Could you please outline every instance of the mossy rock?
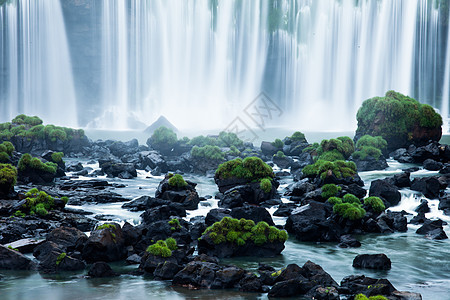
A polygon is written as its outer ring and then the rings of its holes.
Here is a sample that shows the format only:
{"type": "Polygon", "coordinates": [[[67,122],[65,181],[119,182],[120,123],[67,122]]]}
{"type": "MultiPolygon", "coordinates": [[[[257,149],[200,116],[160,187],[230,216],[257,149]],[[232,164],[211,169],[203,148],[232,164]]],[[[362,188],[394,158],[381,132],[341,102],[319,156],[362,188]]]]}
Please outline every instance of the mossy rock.
{"type": "Polygon", "coordinates": [[[423,145],[430,140],[439,141],[442,135],[442,117],[430,106],[426,104],[422,104],[414,99],[394,91],[388,91],[384,97],[375,97],[364,101],[357,114],[358,127],[356,131],[355,139],[357,140],[364,135],[379,136],[383,137],[387,142],[387,147],[389,151],[404,147],[405,148],[412,144],[419,145],[423,145]]]}
{"type": "Polygon", "coordinates": [[[9,164],[0,164],[0,195],[4,197],[6,197],[13,192],[14,192],[14,185],[16,184],[17,180],[17,169],[13,166],[9,164]]]}

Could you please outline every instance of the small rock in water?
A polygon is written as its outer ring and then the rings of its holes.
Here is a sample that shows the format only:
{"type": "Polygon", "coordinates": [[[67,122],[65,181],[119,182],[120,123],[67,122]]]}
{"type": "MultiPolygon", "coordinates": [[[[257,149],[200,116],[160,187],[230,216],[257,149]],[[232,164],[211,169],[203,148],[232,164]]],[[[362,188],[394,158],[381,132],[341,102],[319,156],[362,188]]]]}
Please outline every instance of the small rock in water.
{"type": "Polygon", "coordinates": [[[109,265],[107,263],[103,262],[95,262],[91,267],[87,275],[93,278],[108,277],[112,277],[119,276],[119,274],[113,271],[109,265]]]}
{"type": "Polygon", "coordinates": [[[391,269],[391,260],[384,254],[360,254],[362,255],[357,255],[353,261],[353,267],[356,268],[374,269],[381,270],[387,270],[391,269]]]}

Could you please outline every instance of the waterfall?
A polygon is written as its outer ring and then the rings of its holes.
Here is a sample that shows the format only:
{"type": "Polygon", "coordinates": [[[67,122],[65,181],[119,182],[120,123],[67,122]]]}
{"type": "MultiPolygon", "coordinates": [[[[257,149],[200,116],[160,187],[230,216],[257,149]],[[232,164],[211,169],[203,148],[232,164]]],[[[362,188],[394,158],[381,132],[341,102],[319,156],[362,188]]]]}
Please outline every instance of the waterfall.
{"type": "Polygon", "coordinates": [[[73,126],[77,126],[77,112],[75,92],[73,84],[72,71],[61,6],[59,0],[47,0],[43,1],[29,0],[11,1],[0,7],[1,41],[1,70],[5,73],[1,75],[2,85],[1,98],[0,98],[2,110],[1,119],[6,122],[21,113],[40,116],[47,123],[59,124],[73,126]]]}
{"type": "Polygon", "coordinates": [[[80,120],[82,126],[111,129],[142,128],[163,115],[179,128],[202,129],[223,129],[238,117],[250,127],[257,127],[246,117],[245,110],[262,91],[282,110],[282,115],[266,126],[286,126],[292,129],[305,131],[354,130],[356,126],[355,115],[363,100],[376,96],[383,96],[387,90],[397,90],[439,109],[446,120],[449,114],[450,44],[447,1],[433,0],[263,0],[259,1],[177,0],[82,0],[63,2],[59,0],[10,0],[0,7],[0,119],[7,120],[19,112],[40,115],[48,122],[70,125],[80,120]],[[77,82],[77,90],[82,97],[75,98],[73,79],[77,82]],[[84,64],[74,66],[77,72],[72,72],[71,59],[84,64]]]}

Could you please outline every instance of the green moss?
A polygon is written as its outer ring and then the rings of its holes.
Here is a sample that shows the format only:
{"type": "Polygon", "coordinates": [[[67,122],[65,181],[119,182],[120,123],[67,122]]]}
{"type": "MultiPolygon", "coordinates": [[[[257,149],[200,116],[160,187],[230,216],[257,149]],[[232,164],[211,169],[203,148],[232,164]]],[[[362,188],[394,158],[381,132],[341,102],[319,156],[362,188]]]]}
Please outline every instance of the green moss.
{"type": "Polygon", "coordinates": [[[266,193],[267,193],[271,192],[272,188],[272,186],[271,179],[267,178],[265,178],[260,181],[260,186],[261,190],[262,190],[266,193]]]}
{"type": "Polygon", "coordinates": [[[164,126],[162,126],[157,129],[154,132],[150,138],[150,141],[151,145],[159,145],[164,144],[168,146],[169,147],[173,147],[177,142],[177,136],[175,132],[171,129],[168,128],[164,126]]]}
{"type": "Polygon", "coordinates": [[[278,151],[274,156],[274,157],[281,158],[285,158],[286,156],[283,151],[278,151]]]}
{"type": "Polygon", "coordinates": [[[20,251],[16,248],[14,248],[10,245],[6,248],[19,252],[20,251]]]}
{"type": "Polygon", "coordinates": [[[271,277],[278,277],[282,272],[285,268],[281,269],[275,272],[271,273],[271,277]]]}
{"type": "Polygon", "coordinates": [[[321,187],[322,192],[321,194],[322,198],[327,199],[331,197],[335,196],[340,192],[342,188],[341,187],[334,184],[326,184],[321,187]]]}
{"type": "Polygon", "coordinates": [[[301,132],[298,131],[294,132],[290,138],[293,142],[306,142],[306,140],[305,135],[301,132]]]}
{"type": "Polygon", "coordinates": [[[221,149],[217,146],[213,146],[207,145],[202,147],[194,146],[191,150],[191,156],[197,158],[204,158],[212,160],[224,160],[225,156],[221,149]]]}
{"type": "Polygon", "coordinates": [[[386,209],[384,204],[382,200],[378,197],[373,196],[365,199],[364,200],[364,204],[368,206],[371,206],[373,210],[377,213],[381,213],[382,212],[386,209]]]}
{"type": "Polygon", "coordinates": [[[48,162],[44,163],[39,159],[35,157],[33,158],[30,154],[26,153],[27,154],[23,154],[19,161],[18,166],[19,171],[24,171],[28,168],[34,169],[50,173],[55,174],[57,169],[57,165],[56,164],[52,162],[48,162]]]}
{"type": "Polygon", "coordinates": [[[189,141],[189,145],[195,146],[202,147],[209,145],[209,146],[228,147],[234,147],[239,148],[243,147],[243,142],[235,133],[227,132],[220,132],[218,136],[198,136],[193,138],[189,141]]]}
{"type": "Polygon", "coordinates": [[[146,251],[150,253],[155,256],[158,256],[166,258],[172,256],[172,251],[177,249],[177,245],[176,240],[172,238],[169,238],[164,241],[163,240],[159,240],[155,243],[154,244],[149,246],[146,251]]]}
{"type": "Polygon", "coordinates": [[[229,155],[235,156],[239,156],[241,152],[233,145],[229,148],[231,149],[226,153],[229,155]]]}
{"type": "Polygon", "coordinates": [[[336,203],[333,207],[333,212],[338,215],[342,216],[344,218],[351,220],[356,220],[361,219],[365,216],[366,212],[362,207],[361,204],[353,203],[336,203]]]}
{"type": "Polygon", "coordinates": [[[354,152],[353,155],[353,159],[364,160],[368,157],[372,157],[376,159],[377,161],[382,155],[382,154],[381,150],[371,146],[364,146],[360,148],[360,150],[354,152]]]}
{"type": "Polygon", "coordinates": [[[344,195],[342,199],[343,201],[343,203],[352,203],[361,204],[361,201],[357,197],[352,194],[348,194],[344,195]]]}
{"type": "Polygon", "coordinates": [[[212,137],[206,136],[200,135],[202,136],[198,136],[191,139],[188,144],[194,146],[203,147],[207,145],[213,146],[217,146],[217,139],[212,137]]]}
{"type": "Polygon", "coordinates": [[[61,162],[63,157],[64,157],[64,153],[62,152],[54,152],[53,154],[52,152],[51,158],[54,163],[58,163],[61,162]]]}
{"type": "Polygon", "coordinates": [[[269,226],[266,222],[261,221],[256,224],[251,220],[241,219],[239,220],[228,217],[224,217],[221,221],[215,223],[206,229],[202,236],[208,236],[212,240],[214,244],[220,244],[226,242],[234,243],[238,246],[243,246],[247,240],[251,240],[257,245],[261,245],[268,242],[272,243],[278,241],[285,242],[288,238],[287,231],[280,230],[273,226],[269,226]]]}
{"type": "Polygon", "coordinates": [[[366,295],[362,294],[357,294],[354,298],[354,300],[387,300],[389,299],[381,295],[374,296],[370,296],[369,299],[366,295]]]}
{"type": "Polygon", "coordinates": [[[69,199],[68,197],[64,196],[60,198],[62,199],[61,200],[66,204],[68,203],[69,199]]]}
{"type": "Polygon", "coordinates": [[[320,147],[318,147],[316,151],[319,156],[319,159],[323,159],[322,156],[325,153],[329,152],[333,153],[333,157],[336,157],[337,152],[341,154],[341,158],[338,159],[336,158],[333,160],[338,160],[347,159],[354,151],[354,144],[352,140],[348,137],[339,137],[335,139],[324,140],[320,143],[320,147]]]}
{"type": "Polygon", "coordinates": [[[44,204],[42,203],[40,203],[36,205],[35,212],[37,214],[40,216],[45,216],[49,213],[48,212],[45,208],[44,204]]]}
{"type": "Polygon", "coordinates": [[[357,118],[358,124],[357,133],[364,134],[369,134],[373,136],[381,136],[386,140],[391,140],[412,141],[413,137],[412,133],[415,126],[420,126],[426,128],[439,128],[442,124],[442,118],[431,106],[417,102],[419,101],[394,91],[388,91],[384,97],[375,97],[364,101],[357,114],[357,118]]]}
{"type": "Polygon", "coordinates": [[[113,224],[110,224],[106,223],[101,225],[100,225],[95,229],[98,230],[107,229],[111,229],[115,230],[116,228],[117,227],[113,224]]]}
{"type": "Polygon", "coordinates": [[[342,203],[342,199],[338,197],[332,197],[328,198],[327,202],[328,202],[333,205],[337,204],[341,204],[342,203]]]}
{"type": "Polygon", "coordinates": [[[9,185],[11,190],[12,189],[13,189],[17,181],[17,169],[13,166],[9,164],[0,164],[0,184],[3,185],[9,185]]]}
{"type": "Polygon", "coordinates": [[[62,254],[61,252],[60,256],[59,254],[56,261],[56,265],[59,265],[67,255],[64,251],[62,254]]]}
{"type": "Polygon", "coordinates": [[[172,226],[171,229],[172,230],[174,230],[172,231],[178,230],[182,228],[180,224],[179,220],[174,218],[175,219],[172,219],[167,223],[172,226]]]}
{"type": "Polygon", "coordinates": [[[378,149],[382,150],[386,149],[387,145],[387,144],[386,140],[382,137],[380,136],[376,136],[374,137],[370,135],[364,135],[357,141],[356,145],[356,149],[360,149],[361,147],[368,146],[374,147],[378,149]]]}
{"type": "Polygon", "coordinates": [[[354,162],[348,162],[341,160],[330,162],[331,161],[318,160],[313,164],[305,166],[302,171],[305,176],[309,177],[313,177],[318,176],[322,179],[325,179],[328,175],[334,174],[338,178],[353,177],[356,173],[356,166],[354,162]]]}
{"type": "Polygon", "coordinates": [[[217,178],[226,179],[234,177],[240,178],[244,178],[250,181],[257,181],[266,178],[273,178],[274,176],[272,168],[264,162],[258,157],[248,157],[243,160],[238,158],[231,160],[219,165],[218,169],[216,170],[215,175],[217,178]]]}
{"type": "Polygon", "coordinates": [[[284,144],[281,139],[275,139],[275,141],[271,143],[273,146],[279,149],[282,149],[284,145],[284,144]]]}
{"type": "Polygon", "coordinates": [[[340,160],[345,160],[345,158],[343,154],[336,149],[333,150],[324,152],[320,155],[318,159],[326,161],[330,161],[332,162],[340,160]]]}
{"type": "MultiPolygon", "coordinates": [[[[26,203],[22,205],[23,214],[27,213],[31,215],[36,215],[43,216],[47,215],[50,210],[54,209],[54,198],[43,191],[39,191],[37,188],[30,189],[25,195],[26,197],[26,203]]],[[[22,211],[15,211],[17,212],[13,215],[18,214],[18,215],[22,214],[22,211]]]]}
{"type": "Polygon", "coordinates": [[[27,215],[20,210],[17,211],[12,215],[16,217],[20,217],[22,218],[26,216],[27,215]]]}
{"type": "Polygon", "coordinates": [[[176,175],[171,176],[168,181],[168,184],[173,187],[180,188],[187,186],[187,184],[183,177],[179,174],[174,174],[176,175]]]}

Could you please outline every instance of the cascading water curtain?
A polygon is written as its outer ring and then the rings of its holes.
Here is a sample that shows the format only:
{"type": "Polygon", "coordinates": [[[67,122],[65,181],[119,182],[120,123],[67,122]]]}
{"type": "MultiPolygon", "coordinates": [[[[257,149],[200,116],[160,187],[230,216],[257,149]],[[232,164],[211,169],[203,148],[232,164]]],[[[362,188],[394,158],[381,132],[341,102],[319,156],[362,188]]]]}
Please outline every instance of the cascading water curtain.
{"type": "Polygon", "coordinates": [[[43,118],[44,122],[72,126],[77,126],[77,106],[72,74],[72,70],[63,17],[59,0],[47,0],[43,1],[31,0],[18,0],[14,1],[8,1],[0,7],[0,23],[2,27],[0,31],[1,78],[0,105],[2,110],[0,116],[1,121],[8,121],[20,113],[35,115],[43,118]]]}

